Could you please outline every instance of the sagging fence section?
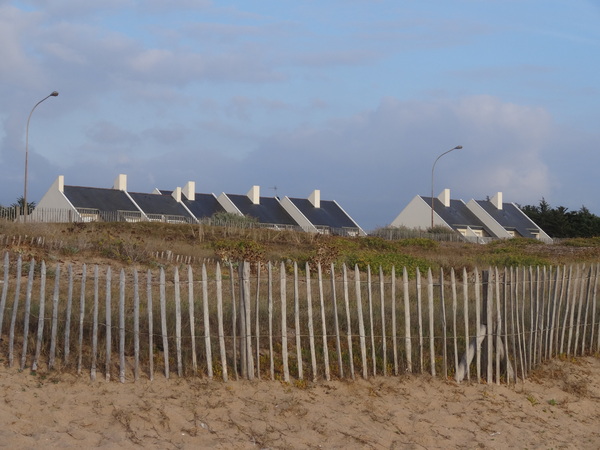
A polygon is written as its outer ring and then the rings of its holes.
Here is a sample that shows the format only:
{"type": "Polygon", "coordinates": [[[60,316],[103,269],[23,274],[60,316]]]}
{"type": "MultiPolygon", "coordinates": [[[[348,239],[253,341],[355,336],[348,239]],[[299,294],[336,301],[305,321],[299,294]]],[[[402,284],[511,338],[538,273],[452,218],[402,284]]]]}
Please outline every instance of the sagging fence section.
{"type": "Polygon", "coordinates": [[[70,370],[96,379],[99,373],[109,380],[116,374],[121,382],[158,375],[199,376],[218,379],[259,378],[292,381],[398,375],[402,373],[425,373],[452,379],[515,383],[546,359],[559,355],[574,356],[600,352],[600,330],[597,303],[598,266],[533,267],[434,273],[430,270],[389,274],[332,266],[300,267],[290,261],[285,263],[178,266],[142,271],[135,268],[117,271],[96,265],[48,265],[5,253],[0,304],[0,348],[9,366],[70,370]]]}

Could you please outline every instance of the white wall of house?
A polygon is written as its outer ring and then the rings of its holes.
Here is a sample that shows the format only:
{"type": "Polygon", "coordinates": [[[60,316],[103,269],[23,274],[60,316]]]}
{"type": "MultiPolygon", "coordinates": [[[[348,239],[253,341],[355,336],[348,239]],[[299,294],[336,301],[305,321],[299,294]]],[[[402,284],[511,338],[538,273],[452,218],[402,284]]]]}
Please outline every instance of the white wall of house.
{"type": "MultiPolygon", "coordinates": [[[[411,201],[392,222],[390,226],[397,227],[405,227],[415,229],[420,229],[424,230],[430,228],[431,224],[431,204],[428,204],[421,196],[417,195],[411,201]]],[[[434,226],[438,225],[445,226],[450,228],[448,224],[436,213],[434,213],[434,226]]]]}
{"type": "MultiPolygon", "coordinates": [[[[65,211],[71,211],[75,214],[78,214],[75,208],[66,197],[64,194],[64,175],[59,175],[39,202],[34,210],[30,215],[31,221],[44,221],[44,217],[48,218],[49,216],[43,213],[42,210],[51,211],[56,211],[60,210],[65,211]]],[[[49,219],[52,221],[57,221],[55,220],[49,219]]]]}

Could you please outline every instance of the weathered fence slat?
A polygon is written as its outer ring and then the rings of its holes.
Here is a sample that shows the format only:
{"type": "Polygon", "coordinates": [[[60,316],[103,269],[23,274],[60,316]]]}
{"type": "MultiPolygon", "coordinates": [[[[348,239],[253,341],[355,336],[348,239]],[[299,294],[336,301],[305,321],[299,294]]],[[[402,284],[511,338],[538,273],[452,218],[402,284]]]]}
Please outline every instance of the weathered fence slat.
{"type": "Polygon", "coordinates": [[[440,292],[441,317],[442,333],[442,343],[443,347],[442,352],[442,366],[443,378],[448,379],[447,355],[447,323],[445,302],[444,277],[443,268],[440,268],[440,276],[439,280],[440,292]]]}
{"type": "Polygon", "coordinates": [[[376,368],[377,364],[376,356],[375,343],[373,316],[373,310],[372,287],[372,280],[371,269],[370,264],[367,268],[367,282],[368,294],[369,316],[369,326],[371,347],[373,376],[376,376],[377,372],[376,368]]]}
{"type": "Polygon", "coordinates": [[[342,358],[341,349],[341,343],[339,323],[337,301],[336,287],[335,276],[334,264],[331,262],[331,287],[333,308],[334,318],[334,323],[336,339],[336,349],[338,360],[338,366],[339,376],[343,377],[344,375],[342,358]]]}
{"type": "MultiPolygon", "coordinates": [[[[468,284],[468,275],[466,269],[467,268],[463,268],[463,308],[465,331],[465,353],[467,356],[466,362],[467,362],[465,369],[467,378],[470,382],[470,370],[471,360],[468,356],[468,351],[470,339],[469,328],[469,307],[468,284]]],[[[457,381],[459,377],[457,370],[457,381]]],[[[477,330],[477,327],[474,328],[477,330]]]]}
{"type": "Polygon", "coordinates": [[[120,272],[119,293],[119,381],[124,384],[125,381],[125,272],[123,267],[120,272]]]}
{"type": "Polygon", "coordinates": [[[289,369],[288,352],[287,320],[287,309],[286,286],[286,275],[284,262],[282,261],[280,265],[280,283],[281,289],[280,293],[281,305],[281,322],[282,342],[283,374],[284,381],[289,383],[290,379],[289,369]]]}
{"type": "Polygon", "coordinates": [[[300,301],[298,273],[298,269],[297,262],[294,262],[294,306],[295,328],[296,353],[297,363],[297,376],[300,381],[304,378],[303,373],[303,365],[302,356],[301,339],[300,316],[300,301]]]}
{"type": "Polygon", "coordinates": [[[8,366],[12,368],[14,356],[14,345],[15,331],[16,321],[19,303],[20,293],[21,280],[22,264],[22,258],[20,254],[17,261],[16,284],[14,299],[12,309],[11,321],[10,325],[9,336],[9,347],[8,366]]]}
{"type": "Polygon", "coordinates": [[[202,266],[202,281],[203,303],[203,312],[205,339],[206,358],[207,370],[207,375],[209,379],[213,379],[213,372],[212,351],[210,331],[209,299],[208,294],[208,278],[206,266],[204,263],[202,266]]]}
{"type": "Polygon", "coordinates": [[[403,286],[404,308],[405,336],[405,347],[407,368],[406,369],[408,373],[412,373],[413,370],[412,365],[412,351],[411,328],[410,303],[408,273],[405,266],[403,269],[403,286]]]}
{"type": "MultiPolygon", "coordinates": [[[[51,339],[48,364],[48,369],[54,368],[55,364],[56,348],[57,340],[58,318],[59,289],[60,287],[60,264],[57,264],[55,272],[55,281],[53,293],[52,305],[51,328],[51,339]]],[[[36,355],[39,359],[39,355],[36,348],[36,355]]],[[[40,346],[40,353],[41,351],[41,345],[40,346]]],[[[72,289],[69,289],[72,293],[72,289]]],[[[39,343],[41,344],[41,338],[39,343]]]]}
{"type": "Polygon", "coordinates": [[[194,285],[194,280],[192,266],[188,264],[188,310],[190,330],[190,343],[191,347],[192,367],[193,374],[196,375],[198,370],[196,347],[195,317],[194,285]]]}
{"type": "Polygon", "coordinates": [[[481,301],[480,292],[481,288],[479,271],[475,267],[475,299],[476,311],[475,334],[475,338],[476,346],[475,344],[476,364],[477,382],[481,384],[481,341],[486,337],[482,334],[486,332],[486,328],[482,325],[481,318],[481,301]]]}
{"type": "Polygon", "coordinates": [[[428,303],[429,331],[429,336],[430,370],[432,376],[436,376],[435,357],[435,345],[434,330],[435,326],[434,321],[434,302],[433,281],[431,269],[430,267],[427,272],[427,281],[428,303]]]}
{"type": "Polygon", "coordinates": [[[454,268],[452,268],[450,273],[451,277],[452,308],[453,326],[453,348],[454,364],[454,368],[455,372],[457,371],[459,362],[458,361],[458,343],[457,320],[457,293],[455,273],[454,268]]]}
{"type": "Polygon", "coordinates": [[[133,297],[134,305],[133,317],[134,351],[134,381],[139,380],[140,370],[140,309],[139,286],[138,270],[134,268],[133,275],[133,285],[134,293],[133,297]]]}
{"type": "Polygon", "coordinates": [[[226,351],[225,338],[223,314],[223,306],[222,283],[222,276],[220,264],[217,261],[216,268],[216,284],[217,306],[217,312],[218,318],[217,318],[221,364],[222,377],[224,382],[228,382],[228,373],[226,351]]]}
{"type": "Polygon", "coordinates": [[[2,292],[0,300],[0,337],[2,334],[4,315],[7,297],[8,292],[9,280],[9,253],[5,251],[4,256],[4,272],[2,292]]]}
{"type": "Polygon", "coordinates": [[[78,350],[77,372],[79,376],[82,372],[83,344],[84,325],[85,309],[86,288],[87,268],[86,264],[83,264],[82,269],[81,287],[80,296],[79,323],[78,350]]]}
{"type": "Polygon", "coordinates": [[[99,308],[99,269],[98,265],[95,265],[94,278],[94,292],[93,315],[92,344],[92,355],[90,371],[90,377],[91,381],[95,381],[97,373],[98,334],[99,308]]]}
{"type": "MultiPolygon", "coordinates": [[[[40,288],[40,298],[38,316],[38,320],[37,335],[35,351],[33,360],[32,365],[32,370],[36,371],[38,367],[38,363],[41,353],[41,349],[43,334],[45,323],[45,304],[46,294],[45,289],[47,273],[47,268],[45,262],[46,261],[42,261],[41,268],[41,276],[42,282],[40,288]]],[[[23,351],[23,355],[25,355],[25,351],[23,351]]],[[[22,359],[22,366],[24,362],[22,359]]]]}
{"type": "Polygon", "coordinates": [[[256,285],[255,318],[256,361],[256,374],[259,381],[261,378],[260,353],[260,292],[260,288],[261,282],[260,278],[261,274],[261,268],[262,264],[257,262],[256,285]]]}
{"type": "MultiPolygon", "coordinates": [[[[325,307],[324,296],[323,282],[322,273],[322,268],[320,263],[318,263],[317,268],[318,275],[319,295],[321,315],[322,330],[323,338],[323,357],[325,372],[325,379],[329,382],[331,378],[330,371],[330,367],[328,346],[327,335],[327,327],[325,307]]],[[[375,359],[375,355],[373,352],[373,356],[375,359]]]]}
{"type": "MultiPolygon", "coordinates": [[[[269,262],[267,267],[268,271],[268,318],[269,340],[269,348],[270,370],[270,377],[273,381],[275,376],[274,369],[274,357],[273,334],[273,312],[274,306],[273,289],[272,266],[271,262],[269,262]]],[[[297,278],[297,268],[296,266],[295,275],[296,280],[297,278]]]]}
{"type": "Polygon", "coordinates": [[[391,305],[392,327],[392,340],[393,350],[394,372],[396,376],[399,374],[398,351],[397,335],[396,300],[396,275],[395,268],[396,267],[392,266],[391,281],[391,305]]]}
{"type": "MultiPolygon", "coordinates": [[[[381,330],[382,349],[383,359],[383,376],[387,376],[388,373],[387,368],[387,351],[386,328],[386,323],[385,316],[386,318],[385,307],[385,282],[382,265],[379,268],[380,300],[381,330]]],[[[337,310],[335,313],[337,319],[337,310]]],[[[333,269],[332,272],[333,275],[333,269]]]]}
{"type": "Polygon", "coordinates": [[[419,347],[420,369],[420,373],[424,373],[424,341],[423,328],[422,295],[422,289],[421,276],[419,268],[417,266],[416,271],[416,281],[417,303],[418,330],[419,336],[419,347]]]}
{"type": "Polygon", "coordinates": [[[315,382],[317,377],[317,372],[316,353],[314,335],[313,311],[312,306],[312,290],[310,272],[310,268],[308,262],[305,265],[306,298],[307,304],[307,320],[309,335],[309,345],[311,358],[311,362],[312,378],[315,382]]]}
{"type": "MultiPolygon", "coordinates": [[[[32,259],[30,263],[30,267],[26,292],[24,317],[23,334],[22,353],[20,365],[22,371],[25,367],[28,345],[28,337],[30,317],[31,302],[34,276],[35,261],[32,259]]],[[[46,275],[45,270],[41,270],[40,299],[44,298],[46,275]]],[[[42,268],[46,269],[45,265],[42,261],[42,268]]]]}
{"type": "Polygon", "coordinates": [[[181,303],[180,286],[179,271],[177,266],[174,267],[174,286],[175,308],[175,334],[176,350],[177,372],[179,377],[183,376],[182,346],[182,318],[181,303]]]}
{"type": "Polygon", "coordinates": [[[148,345],[149,367],[148,371],[149,375],[149,379],[152,381],[154,378],[154,337],[153,308],[152,285],[152,273],[150,269],[147,270],[146,285],[147,315],[148,335],[148,345]]]}
{"type": "Polygon", "coordinates": [[[70,342],[71,320],[72,309],[73,293],[73,268],[71,264],[69,264],[68,269],[68,285],[67,302],[65,316],[64,346],[63,362],[66,366],[69,362],[70,352],[70,342]]]}
{"type": "Polygon", "coordinates": [[[161,267],[159,275],[159,292],[161,323],[161,328],[163,348],[164,370],[165,378],[169,378],[170,374],[169,365],[169,349],[168,340],[166,302],[166,286],[165,273],[164,268],[161,267]]]}
{"type": "Polygon", "coordinates": [[[112,300],[111,289],[112,275],[111,268],[108,266],[106,274],[105,306],[105,327],[106,331],[105,354],[105,377],[106,381],[110,381],[111,371],[111,360],[112,338],[112,300]]]}
{"type": "Polygon", "coordinates": [[[344,296],[346,312],[347,327],[347,331],[348,351],[349,355],[350,371],[352,379],[356,379],[355,378],[352,342],[352,334],[350,309],[348,284],[347,269],[345,264],[342,265],[343,273],[343,278],[344,296]]]}
{"type": "Polygon", "coordinates": [[[358,317],[359,325],[359,338],[361,353],[362,375],[364,379],[368,379],[368,370],[366,346],[365,331],[365,326],[364,322],[362,301],[360,273],[357,265],[355,265],[355,289],[357,313],[358,317]]]}
{"type": "Polygon", "coordinates": [[[232,309],[232,319],[233,341],[233,368],[235,379],[238,380],[239,378],[238,372],[237,353],[238,342],[237,335],[237,314],[236,307],[235,286],[235,282],[233,265],[230,261],[229,265],[230,287],[231,291],[232,309]]]}

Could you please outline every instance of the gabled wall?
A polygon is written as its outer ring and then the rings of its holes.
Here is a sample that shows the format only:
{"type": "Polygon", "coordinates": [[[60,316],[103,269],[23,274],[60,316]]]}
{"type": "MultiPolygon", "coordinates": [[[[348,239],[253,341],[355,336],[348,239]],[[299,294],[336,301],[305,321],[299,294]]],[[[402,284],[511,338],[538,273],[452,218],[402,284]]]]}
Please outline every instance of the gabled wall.
{"type": "Polygon", "coordinates": [[[38,212],[42,210],[64,210],[71,211],[75,214],[78,214],[74,206],[69,201],[64,194],[64,175],[59,175],[46,193],[38,203],[35,209],[30,215],[30,220],[38,222],[44,220],[44,217],[48,217],[48,214],[43,215],[38,212]]]}
{"type": "MultiPolygon", "coordinates": [[[[411,201],[392,222],[390,226],[397,227],[402,227],[413,228],[425,230],[431,227],[431,204],[428,204],[421,196],[417,195],[411,201]]],[[[438,225],[450,227],[436,212],[434,215],[434,225],[438,225]]]]}

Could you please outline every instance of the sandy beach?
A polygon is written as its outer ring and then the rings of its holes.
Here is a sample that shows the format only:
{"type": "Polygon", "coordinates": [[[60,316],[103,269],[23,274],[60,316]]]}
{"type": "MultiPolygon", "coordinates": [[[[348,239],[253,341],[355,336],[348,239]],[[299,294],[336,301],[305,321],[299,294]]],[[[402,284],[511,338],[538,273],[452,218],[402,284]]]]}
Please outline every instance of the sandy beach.
{"type": "Polygon", "coordinates": [[[567,362],[557,360],[547,363],[527,380],[511,386],[470,383],[458,384],[426,376],[380,377],[365,380],[286,384],[278,381],[232,381],[228,383],[195,378],[166,380],[159,375],[152,383],[146,379],[125,383],[98,381],[92,383],[87,376],[78,377],[70,373],[20,372],[16,369],[0,368],[0,391],[2,399],[0,411],[0,446],[18,448],[345,448],[600,448],[600,359],[590,357],[567,362]]]}

